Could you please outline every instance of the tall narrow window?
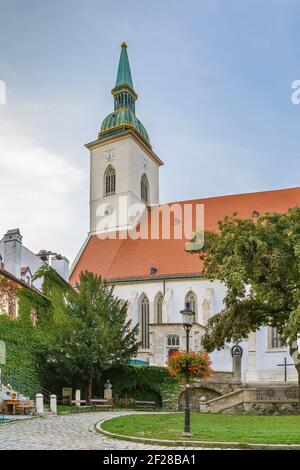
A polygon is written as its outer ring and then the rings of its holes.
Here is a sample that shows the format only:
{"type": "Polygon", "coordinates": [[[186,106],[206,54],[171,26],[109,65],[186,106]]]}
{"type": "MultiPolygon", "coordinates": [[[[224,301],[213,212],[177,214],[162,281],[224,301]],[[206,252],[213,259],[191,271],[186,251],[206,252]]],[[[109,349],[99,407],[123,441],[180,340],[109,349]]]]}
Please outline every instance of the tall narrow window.
{"type": "Polygon", "coordinates": [[[16,318],[16,297],[13,295],[9,294],[8,297],[7,301],[8,307],[8,313],[10,317],[15,318],[16,318]]]}
{"type": "Polygon", "coordinates": [[[269,349],[278,349],[286,347],[280,336],[276,328],[270,327],[269,334],[269,349]]]}
{"type": "Polygon", "coordinates": [[[106,170],[104,176],[104,195],[107,196],[115,194],[116,186],[116,176],[115,169],[110,165],[109,165],[106,170]]]}
{"type": "Polygon", "coordinates": [[[149,184],[148,179],[145,173],[142,175],[141,182],[141,199],[147,204],[148,204],[150,199],[149,196],[149,184]]]}
{"type": "Polygon", "coordinates": [[[142,346],[143,349],[149,348],[150,344],[149,337],[149,301],[146,295],[144,294],[143,294],[140,300],[140,331],[142,346]]]}
{"type": "Polygon", "coordinates": [[[197,299],[196,295],[193,291],[189,291],[186,295],[185,300],[185,304],[189,303],[190,308],[195,312],[194,322],[198,322],[198,314],[197,299]]]}
{"type": "Polygon", "coordinates": [[[163,296],[161,292],[159,293],[158,293],[155,299],[155,323],[160,324],[162,323],[162,312],[163,300],[163,296]]]}
{"type": "Polygon", "coordinates": [[[36,326],[37,322],[37,313],[35,308],[32,308],[31,311],[31,320],[33,325],[36,326]]]}

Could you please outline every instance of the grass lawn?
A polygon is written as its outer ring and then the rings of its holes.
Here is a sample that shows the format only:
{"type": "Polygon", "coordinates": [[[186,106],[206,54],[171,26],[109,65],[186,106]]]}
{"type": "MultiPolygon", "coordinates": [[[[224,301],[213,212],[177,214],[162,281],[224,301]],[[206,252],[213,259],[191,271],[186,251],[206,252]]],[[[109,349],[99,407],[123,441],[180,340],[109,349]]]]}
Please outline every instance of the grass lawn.
{"type": "MultiPolygon", "coordinates": [[[[227,441],[243,443],[282,444],[300,444],[300,416],[263,416],[243,415],[209,414],[191,413],[191,428],[193,435],[192,440],[207,441],[227,441]]],[[[143,438],[182,440],[181,434],[184,427],[184,413],[176,413],[175,414],[143,415],[132,415],[114,418],[102,424],[102,429],[118,434],[143,438]]]]}

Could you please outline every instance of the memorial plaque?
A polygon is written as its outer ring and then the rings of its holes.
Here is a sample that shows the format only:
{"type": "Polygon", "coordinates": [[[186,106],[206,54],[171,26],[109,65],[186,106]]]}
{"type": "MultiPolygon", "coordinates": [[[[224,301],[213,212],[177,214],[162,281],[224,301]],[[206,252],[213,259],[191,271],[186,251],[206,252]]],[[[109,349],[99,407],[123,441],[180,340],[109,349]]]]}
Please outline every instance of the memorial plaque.
{"type": "Polygon", "coordinates": [[[298,396],[299,392],[297,386],[292,386],[288,387],[257,387],[257,401],[261,401],[265,402],[269,401],[278,402],[288,402],[286,401],[294,402],[298,400],[298,396]]]}

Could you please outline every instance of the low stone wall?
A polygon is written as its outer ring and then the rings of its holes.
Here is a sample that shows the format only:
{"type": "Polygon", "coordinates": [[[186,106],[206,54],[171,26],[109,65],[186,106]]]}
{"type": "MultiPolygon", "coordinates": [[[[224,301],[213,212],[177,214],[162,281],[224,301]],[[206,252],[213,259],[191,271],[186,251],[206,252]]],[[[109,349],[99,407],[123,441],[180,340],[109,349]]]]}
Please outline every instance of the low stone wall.
{"type": "Polygon", "coordinates": [[[219,413],[235,413],[258,414],[284,414],[300,412],[298,405],[298,387],[292,386],[262,386],[250,388],[242,388],[208,401],[204,403],[200,403],[200,411],[204,412],[219,413]]]}

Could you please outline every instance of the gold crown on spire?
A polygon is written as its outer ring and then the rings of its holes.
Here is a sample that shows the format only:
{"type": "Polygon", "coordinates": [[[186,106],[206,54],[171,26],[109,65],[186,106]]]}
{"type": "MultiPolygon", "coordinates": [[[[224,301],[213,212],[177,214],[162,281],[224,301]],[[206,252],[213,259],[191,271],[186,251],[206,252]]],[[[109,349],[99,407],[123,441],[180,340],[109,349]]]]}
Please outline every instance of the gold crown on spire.
{"type": "Polygon", "coordinates": [[[127,48],[127,43],[126,42],[122,42],[121,44],[121,48],[127,48]]]}

